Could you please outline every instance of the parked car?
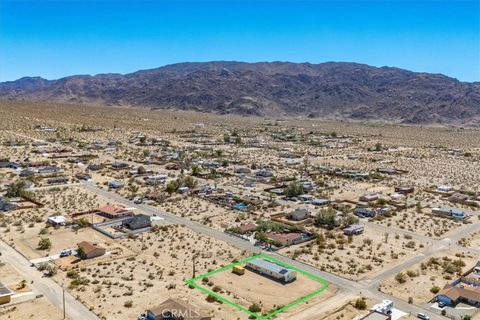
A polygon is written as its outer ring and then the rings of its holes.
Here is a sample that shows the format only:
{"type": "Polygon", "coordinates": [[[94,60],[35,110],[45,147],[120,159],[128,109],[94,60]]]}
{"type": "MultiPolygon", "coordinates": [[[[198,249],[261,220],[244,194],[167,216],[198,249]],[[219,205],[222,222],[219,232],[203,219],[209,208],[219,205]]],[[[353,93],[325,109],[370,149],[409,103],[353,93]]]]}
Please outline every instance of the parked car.
{"type": "Polygon", "coordinates": [[[72,255],[72,250],[68,249],[66,250],[62,250],[59,256],[61,257],[59,258],[66,257],[72,255]]]}
{"type": "Polygon", "coordinates": [[[442,301],[438,302],[438,307],[440,308],[444,308],[446,305],[446,303],[442,301]]]}
{"type": "Polygon", "coordinates": [[[422,313],[418,313],[417,316],[417,318],[424,320],[428,320],[430,319],[427,315],[422,313]]]}

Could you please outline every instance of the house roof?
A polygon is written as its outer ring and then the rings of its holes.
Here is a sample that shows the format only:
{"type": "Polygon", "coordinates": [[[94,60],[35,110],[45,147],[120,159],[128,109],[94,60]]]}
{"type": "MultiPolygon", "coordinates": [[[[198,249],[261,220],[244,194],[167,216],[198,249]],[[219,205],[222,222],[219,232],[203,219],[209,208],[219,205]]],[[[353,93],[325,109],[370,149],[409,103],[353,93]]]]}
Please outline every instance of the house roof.
{"type": "Polygon", "coordinates": [[[256,260],[249,261],[248,264],[254,265],[258,267],[262,268],[281,274],[286,274],[290,272],[292,272],[293,271],[289,269],[273,262],[263,259],[254,259],[256,260]]]}
{"type": "Polygon", "coordinates": [[[50,221],[57,224],[66,223],[66,218],[64,216],[58,215],[60,216],[53,216],[48,218],[48,221],[50,221]]]}
{"type": "Polygon", "coordinates": [[[309,217],[310,215],[310,211],[304,208],[298,208],[289,214],[288,213],[288,217],[296,219],[305,219],[309,217]]]}
{"type": "Polygon", "coordinates": [[[250,222],[246,224],[242,224],[238,227],[241,232],[243,233],[256,230],[257,225],[254,223],[250,222]]]}
{"type": "Polygon", "coordinates": [[[133,229],[137,229],[143,227],[147,225],[150,226],[151,224],[151,217],[143,214],[138,214],[129,219],[124,222],[124,224],[128,225],[129,227],[133,229]]]}
{"type": "Polygon", "coordinates": [[[83,241],[78,244],[78,247],[83,249],[83,250],[87,255],[92,252],[99,249],[101,250],[105,250],[104,248],[87,241],[83,241]]]}
{"type": "Polygon", "coordinates": [[[165,301],[156,307],[147,310],[151,313],[156,317],[160,317],[167,311],[174,311],[178,313],[183,315],[183,320],[193,320],[210,319],[210,317],[197,308],[184,301],[177,299],[172,299],[170,298],[165,301]]]}
{"type": "Polygon", "coordinates": [[[440,211],[449,213],[454,214],[462,214],[465,212],[461,209],[452,207],[443,206],[439,208],[433,208],[434,210],[438,210],[440,211]]]}
{"type": "Polygon", "coordinates": [[[459,298],[463,298],[475,301],[480,302],[480,287],[466,288],[457,287],[453,286],[447,286],[438,293],[438,296],[441,295],[445,296],[449,298],[454,301],[457,301],[459,298]]]}
{"type": "Polygon", "coordinates": [[[353,224],[348,227],[342,230],[347,232],[352,231],[352,232],[354,231],[363,229],[365,228],[361,225],[357,224],[353,224]]]}
{"type": "Polygon", "coordinates": [[[286,243],[290,241],[294,241],[299,239],[303,236],[299,233],[280,233],[268,232],[267,235],[270,238],[281,243],[286,243]]]}

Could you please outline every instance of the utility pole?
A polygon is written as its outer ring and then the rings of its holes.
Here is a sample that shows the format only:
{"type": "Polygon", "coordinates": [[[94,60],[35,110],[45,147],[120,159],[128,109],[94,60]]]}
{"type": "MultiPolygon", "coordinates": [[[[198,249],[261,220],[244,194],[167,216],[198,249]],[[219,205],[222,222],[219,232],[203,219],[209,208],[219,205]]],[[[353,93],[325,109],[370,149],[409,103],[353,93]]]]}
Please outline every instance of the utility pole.
{"type": "Polygon", "coordinates": [[[196,257],[194,254],[193,259],[193,274],[192,278],[195,278],[196,274],[196,268],[195,270],[196,262],[196,257]]]}
{"type": "Polygon", "coordinates": [[[65,293],[64,284],[62,284],[63,298],[63,319],[66,319],[65,302],[65,293]]]}

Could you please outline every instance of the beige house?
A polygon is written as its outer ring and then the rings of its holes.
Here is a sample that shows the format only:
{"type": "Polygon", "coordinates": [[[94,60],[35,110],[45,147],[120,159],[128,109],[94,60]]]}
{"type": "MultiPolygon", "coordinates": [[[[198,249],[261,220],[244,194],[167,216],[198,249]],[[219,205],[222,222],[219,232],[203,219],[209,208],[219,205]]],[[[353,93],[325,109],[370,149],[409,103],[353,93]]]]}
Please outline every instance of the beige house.
{"type": "Polygon", "coordinates": [[[104,248],[87,241],[84,241],[78,244],[78,249],[82,249],[85,254],[85,259],[89,259],[104,255],[106,254],[106,249],[104,248]]]}
{"type": "Polygon", "coordinates": [[[0,282],[0,305],[8,303],[11,301],[11,297],[13,294],[13,292],[6,286],[0,282]]]}

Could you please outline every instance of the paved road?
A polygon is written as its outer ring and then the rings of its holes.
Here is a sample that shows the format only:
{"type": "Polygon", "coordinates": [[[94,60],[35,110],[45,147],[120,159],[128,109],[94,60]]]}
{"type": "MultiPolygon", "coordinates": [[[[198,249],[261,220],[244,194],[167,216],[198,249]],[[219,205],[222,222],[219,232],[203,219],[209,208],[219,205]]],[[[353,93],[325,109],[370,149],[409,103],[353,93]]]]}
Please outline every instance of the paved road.
{"type": "MultiPolygon", "coordinates": [[[[378,300],[388,299],[394,301],[396,308],[405,311],[415,314],[420,312],[429,314],[432,320],[443,319],[447,319],[440,315],[439,311],[426,308],[422,306],[410,304],[404,301],[378,291],[377,285],[381,282],[362,281],[357,282],[329,273],[320,270],[315,267],[282,255],[276,252],[267,252],[280,260],[321,277],[331,283],[340,290],[369,297],[378,300]]],[[[229,235],[221,231],[205,226],[201,224],[144,204],[138,205],[130,201],[115,193],[102,189],[91,183],[84,183],[85,188],[106,198],[128,206],[135,208],[143,213],[150,215],[157,215],[163,217],[166,222],[170,223],[183,225],[198,233],[215,238],[228,243],[241,249],[254,253],[261,252],[260,248],[256,247],[249,242],[237,237],[229,235]]],[[[384,272],[380,278],[385,279],[399,272],[396,270],[402,268],[407,268],[417,263],[427,256],[436,252],[436,248],[432,248],[422,256],[418,255],[402,264],[384,272]]]]}
{"type": "Polygon", "coordinates": [[[59,254],[55,254],[47,257],[37,258],[39,259],[34,259],[30,260],[30,263],[33,264],[37,265],[43,263],[55,260],[60,258],[60,256],[59,254]]]}
{"type": "MultiPolygon", "coordinates": [[[[0,259],[8,263],[22,275],[29,282],[34,281],[31,285],[37,294],[42,294],[56,307],[61,310],[63,310],[62,291],[62,287],[50,278],[43,277],[41,273],[36,271],[28,260],[4,242],[0,240],[0,252],[2,252],[0,259]]],[[[77,300],[67,292],[65,292],[65,297],[66,313],[68,317],[74,320],[80,319],[85,320],[99,320],[99,318],[85,307],[82,303],[77,300]]]]}
{"type": "MultiPolygon", "coordinates": [[[[447,238],[436,240],[400,229],[395,229],[394,231],[401,234],[409,234],[415,239],[429,242],[422,252],[398,265],[384,271],[372,279],[358,282],[346,279],[333,274],[327,273],[301,262],[293,260],[278,253],[270,253],[283,261],[306,270],[314,274],[322,277],[340,289],[345,291],[370,297],[378,300],[387,299],[394,301],[396,307],[401,310],[407,310],[414,314],[421,312],[429,314],[432,320],[439,319],[447,319],[440,315],[439,310],[428,309],[421,306],[410,304],[404,301],[378,291],[378,285],[386,279],[399,272],[405,270],[426,258],[436,253],[440,250],[453,247],[456,249],[480,254],[480,250],[476,249],[468,249],[457,245],[458,240],[473,232],[480,230],[480,222],[477,222],[449,233],[447,238]]],[[[194,231],[220,240],[226,242],[239,248],[253,253],[262,251],[249,242],[233,236],[228,235],[220,231],[158,209],[145,205],[137,205],[112,192],[107,191],[87,182],[82,183],[88,189],[107,198],[137,209],[147,214],[161,216],[169,223],[184,225],[194,231]]],[[[224,189],[258,196],[258,194],[250,191],[232,187],[222,186],[224,189]]],[[[371,226],[392,232],[392,229],[383,226],[371,226]]],[[[295,204],[288,202],[287,205],[295,207],[295,204]]],[[[33,138],[11,132],[14,134],[29,138],[33,138]]],[[[88,319],[83,316],[82,319],[88,319]]]]}

